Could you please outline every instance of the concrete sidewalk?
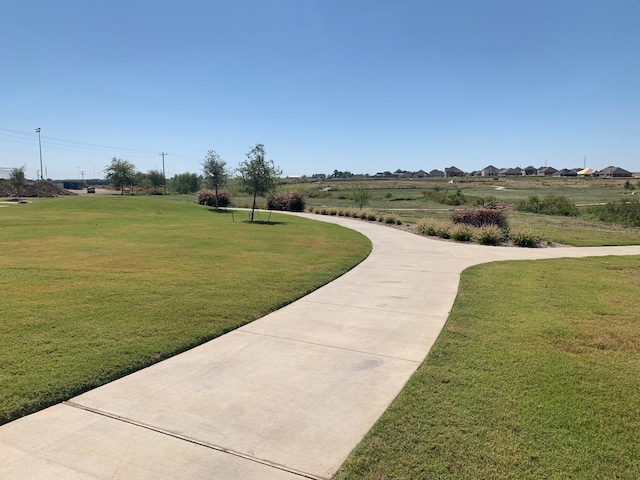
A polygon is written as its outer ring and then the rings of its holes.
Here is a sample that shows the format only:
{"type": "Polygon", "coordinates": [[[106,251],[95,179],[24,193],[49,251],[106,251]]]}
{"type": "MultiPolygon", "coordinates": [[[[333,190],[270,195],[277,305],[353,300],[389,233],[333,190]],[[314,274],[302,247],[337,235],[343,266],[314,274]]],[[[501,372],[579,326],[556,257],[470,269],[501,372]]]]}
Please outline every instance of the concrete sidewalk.
{"type": "Polygon", "coordinates": [[[640,246],[624,247],[523,249],[459,244],[432,240],[377,224],[336,217],[312,216],[314,220],[329,221],[361,232],[372,240],[373,252],[362,264],[333,282],[282,309],[201,346],[60,404],[0,427],[0,479],[262,479],[289,480],[330,478],[420,365],[444,325],[456,295],[460,272],[469,266],[490,261],[612,255],[640,255],[640,246]]]}

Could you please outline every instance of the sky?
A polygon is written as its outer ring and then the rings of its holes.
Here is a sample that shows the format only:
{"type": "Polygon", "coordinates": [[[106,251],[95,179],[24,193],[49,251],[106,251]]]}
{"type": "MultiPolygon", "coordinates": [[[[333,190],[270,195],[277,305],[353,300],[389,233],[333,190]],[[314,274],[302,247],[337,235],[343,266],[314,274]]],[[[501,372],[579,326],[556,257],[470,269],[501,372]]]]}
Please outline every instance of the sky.
{"type": "Polygon", "coordinates": [[[189,0],[31,1],[4,0],[0,10],[0,168],[25,167],[27,178],[37,178],[40,168],[40,150],[36,128],[40,128],[42,163],[46,176],[53,179],[100,178],[113,157],[131,161],[139,171],[161,170],[164,151],[166,177],[185,172],[201,173],[203,159],[209,150],[215,150],[232,170],[255,144],[264,144],[268,157],[288,176],[345,171],[374,174],[383,171],[458,168],[468,172],[489,166],[508,167],[603,168],[612,165],[640,172],[640,0],[189,0]]]}

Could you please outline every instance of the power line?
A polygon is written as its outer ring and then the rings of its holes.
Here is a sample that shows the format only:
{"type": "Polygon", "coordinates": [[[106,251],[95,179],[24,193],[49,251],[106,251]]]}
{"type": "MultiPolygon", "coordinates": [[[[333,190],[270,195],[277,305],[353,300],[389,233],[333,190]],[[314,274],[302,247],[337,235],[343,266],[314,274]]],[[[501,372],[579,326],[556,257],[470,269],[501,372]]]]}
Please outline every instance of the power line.
{"type": "MultiPolygon", "coordinates": [[[[49,136],[41,135],[41,142],[51,149],[91,154],[112,154],[117,153],[121,155],[134,156],[148,156],[157,154],[154,151],[113,146],[72,140],[49,136]]],[[[38,145],[38,140],[34,134],[0,127],[0,137],[6,141],[27,145],[38,145]]],[[[199,162],[199,160],[189,157],[177,154],[170,154],[178,159],[186,160],[194,162],[199,162]]]]}

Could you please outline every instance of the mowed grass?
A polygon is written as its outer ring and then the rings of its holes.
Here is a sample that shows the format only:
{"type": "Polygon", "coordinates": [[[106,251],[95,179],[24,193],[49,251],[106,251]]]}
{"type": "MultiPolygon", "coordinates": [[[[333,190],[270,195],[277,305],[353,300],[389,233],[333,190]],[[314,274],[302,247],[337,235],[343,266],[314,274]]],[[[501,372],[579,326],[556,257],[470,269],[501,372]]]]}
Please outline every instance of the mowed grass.
{"type": "Polygon", "coordinates": [[[368,255],[371,247],[369,240],[356,232],[333,225],[284,215],[271,215],[271,223],[246,223],[247,212],[222,213],[188,202],[169,201],[160,197],[67,197],[36,201],[27,205],[14,205],[0,209],[0,382],[0,424],[65,399],[209,340],[278,308],[324,284],[353,267],[368,255]]]}
{"type": "Polygon", "coordinates": [[[496,263],[472,267],[463,273],[459,293],[445,328],[425,361],[393,404],[347,460],[335,479],[636,479],[640,477],[640,301],[640,257],[595,258],[496,263]]]}

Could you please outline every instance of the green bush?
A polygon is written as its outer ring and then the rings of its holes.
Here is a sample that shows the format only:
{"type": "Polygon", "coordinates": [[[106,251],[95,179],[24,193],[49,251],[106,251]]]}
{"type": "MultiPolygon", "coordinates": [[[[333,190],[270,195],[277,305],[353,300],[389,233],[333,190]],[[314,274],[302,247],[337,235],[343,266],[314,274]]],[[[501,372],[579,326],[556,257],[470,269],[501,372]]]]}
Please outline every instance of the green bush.
{"type": "Polygon", "coordinates": [[[630,227],[640,227],[640,200],[635,199],[631,200],[623,200],[610,202],[603,206],[590,207],[588,212],[599,220],[608,223],[612,223],[630,227]]]}
{"type": "Polygon", "coordinates": [[[456,193],[450,193],[447,191],[442,192],[439,188],[435,188],[431,190],[426,190],[422,191],[423,197],[427,200],[438,203],[448,205],[462,205],[467,203],[467,199],[462,193],[460,189],[457,189],[456,193]]]}
{"type": "Polygon", "coordinates": [[[216,207],[216,195],[217,197],[217,207],[228,207],[231,202],[231,196],[229,192],[225,191],[218,191],[217,193],[213,190],[201,190],[197,192],[197,200],[196,200],[198,204],[212,207],[216,207]]]}
{"type": "Polygon", "coordinates": [[[567,216],[577,216],[578,212],[577,207],[564,196],[548,196],[542,199],[534,195],[527,198],[529,199],[519,201],[516,205],[516,210],[540,214],[567,216]]]}
{"type": "Polygon", "coordinates": [[[475,240],[479,243],[483,245],[496,245],[500,244],[503,240],[504,236],[504,231],[496,225],[487,225],[480,227],[475,230],[475,240]]]}
{"type": "Polygon", "coordinates": [[[532,248],[540,247],[544,238],[544,234],[538,231],[532,229],[528,227],[521,227],[511,231],[510,238],[514,245],[521,247],[532,248]]]}

